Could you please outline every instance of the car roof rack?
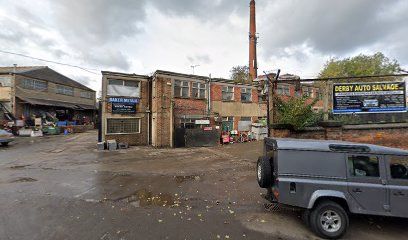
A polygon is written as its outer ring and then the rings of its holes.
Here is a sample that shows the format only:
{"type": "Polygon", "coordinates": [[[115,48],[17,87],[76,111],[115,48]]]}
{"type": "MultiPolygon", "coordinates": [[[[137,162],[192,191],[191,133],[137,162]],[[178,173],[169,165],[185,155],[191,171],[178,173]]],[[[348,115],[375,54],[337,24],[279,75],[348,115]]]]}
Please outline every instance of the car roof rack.
{"type": "Polygon", "coordinates": [[[329,148],[331,151],[342,152],[362,152],[367,153],[371,151],[371,150],[368,146],[360,145],[353,145],[335,144],[331,144],[330,143],[329,148]]]}

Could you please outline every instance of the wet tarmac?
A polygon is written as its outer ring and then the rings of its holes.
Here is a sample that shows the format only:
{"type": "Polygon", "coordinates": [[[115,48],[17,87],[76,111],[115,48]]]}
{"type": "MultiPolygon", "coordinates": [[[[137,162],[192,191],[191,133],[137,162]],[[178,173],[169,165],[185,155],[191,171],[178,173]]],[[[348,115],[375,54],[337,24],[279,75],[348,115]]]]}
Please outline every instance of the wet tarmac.
{"type": "MultiPolygon", "coordinates": [[[[19,139],[8,147],[0,147],[0,239],[198,239],[315,239],[314,235],[303,225],[298,212],[287,210],[271,211],[265,207],[266,201],[262,198],[263,190],[258,187],[255,176],[255,162],[262,149],[262,144],[258,142],[206,148],[180,149],[157,149],[150,147],[133,147],[129,149],[112,152],[95,150],[96,131],[82,134],[29,139],[19,139]]],[[[350,239],[404,239],[408,234],[408,220],[400,219],[353,216],[351,220],[351,227],[345,238],[350,239]]]]}

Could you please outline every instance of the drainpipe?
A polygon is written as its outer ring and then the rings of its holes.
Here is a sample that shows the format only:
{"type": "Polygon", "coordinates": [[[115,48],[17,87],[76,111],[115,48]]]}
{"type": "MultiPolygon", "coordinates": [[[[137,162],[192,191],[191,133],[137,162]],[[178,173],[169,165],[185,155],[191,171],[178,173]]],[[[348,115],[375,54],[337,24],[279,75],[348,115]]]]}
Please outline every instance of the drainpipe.
{"type": "Polygon", "coordinates": [[[212,78],[210,73],[208,83],[208,99],[207,97],[208,105],[208,115],[211,116],[211,84],[212,78]]]}

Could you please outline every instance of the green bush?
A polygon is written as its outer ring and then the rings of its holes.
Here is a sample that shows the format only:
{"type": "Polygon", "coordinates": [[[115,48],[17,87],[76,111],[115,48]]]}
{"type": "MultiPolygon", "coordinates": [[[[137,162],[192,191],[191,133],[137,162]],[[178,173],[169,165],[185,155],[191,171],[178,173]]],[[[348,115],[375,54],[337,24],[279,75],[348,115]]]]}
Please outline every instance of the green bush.
{"type": "Polygon", "coordinates": [[[278,124],[292,125],[294,130],[302,130],[306,127],[312,126],[316,126],[318,122],[322,119],[323,113],[317,113],[313,111],[313,107],[318,100],[317,98],[309,104],[306,102],[309,97],[304,96],[302,97],[290,97],[286,100],[282,100],[280,97],[276,97],[275,99],[277,111],[276,112],[277,115],[276,118],[278,124]]]}

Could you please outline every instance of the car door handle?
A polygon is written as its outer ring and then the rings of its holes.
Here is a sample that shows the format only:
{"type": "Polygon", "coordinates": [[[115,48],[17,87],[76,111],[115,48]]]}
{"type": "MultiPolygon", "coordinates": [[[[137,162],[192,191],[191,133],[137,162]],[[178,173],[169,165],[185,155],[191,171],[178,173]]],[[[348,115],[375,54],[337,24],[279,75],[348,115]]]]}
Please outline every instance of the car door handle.
{"type": "Polygon", "coordinates": [[[394,192],[394,194],[392,195],[397,196],[405,196],[405,194],[400,191],[398,192],[394,192]]]}
{"type": "Polygon", "coordinates": [[[355,188],[351,190],[355,193],[360,193],[363,191],[359,188],[355,188]]]}

